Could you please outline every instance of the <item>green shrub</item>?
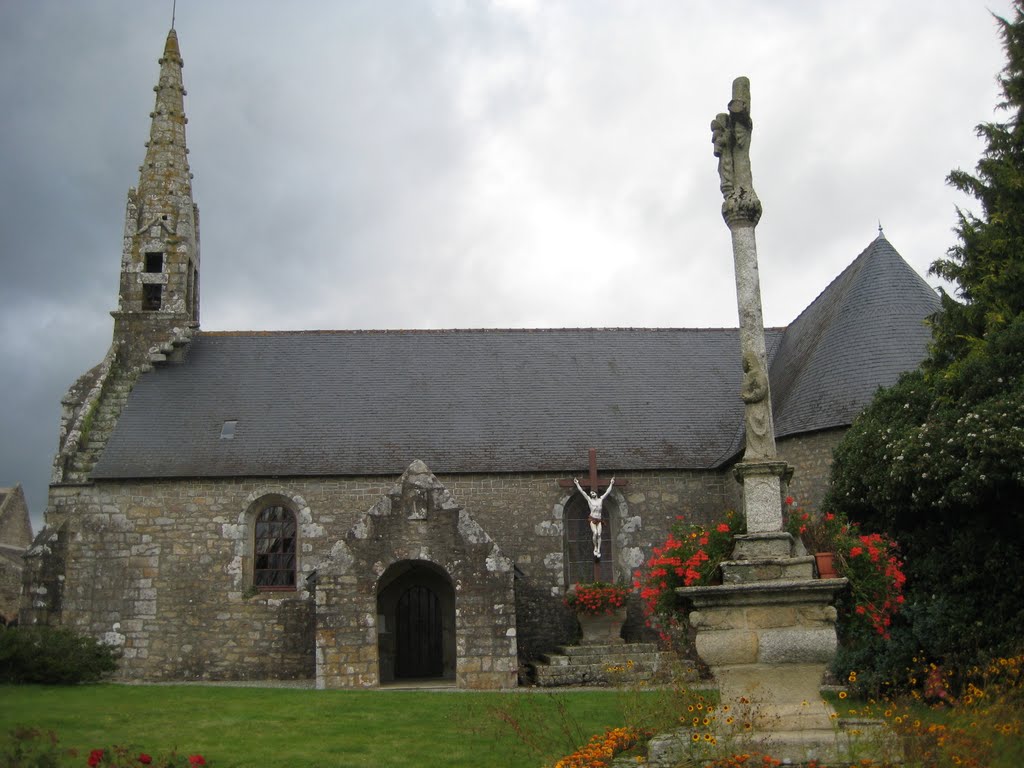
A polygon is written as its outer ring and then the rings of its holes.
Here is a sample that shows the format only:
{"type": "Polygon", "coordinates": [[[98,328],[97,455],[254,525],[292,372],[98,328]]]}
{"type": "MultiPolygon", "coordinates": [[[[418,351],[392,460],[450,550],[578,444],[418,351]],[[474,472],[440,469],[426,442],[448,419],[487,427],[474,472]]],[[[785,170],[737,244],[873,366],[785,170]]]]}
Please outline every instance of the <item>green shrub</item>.
{"type": "Polygon", "coordinates": [[[91,638],[79,635],[68,629],[47,627],[0,628],[0,683],[13,683],[72,684],[98,680],[116,670],[116,658],[114,649],[91,638]]]}

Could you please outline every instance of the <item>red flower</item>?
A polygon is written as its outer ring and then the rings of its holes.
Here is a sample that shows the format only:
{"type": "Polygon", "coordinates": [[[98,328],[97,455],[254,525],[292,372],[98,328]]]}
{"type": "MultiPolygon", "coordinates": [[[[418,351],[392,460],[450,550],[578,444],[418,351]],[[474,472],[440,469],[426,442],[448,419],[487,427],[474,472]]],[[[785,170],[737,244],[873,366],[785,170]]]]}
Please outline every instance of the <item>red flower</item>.
{"type": "Polygon", "coordinates": [[[141,753],[138,757],[138,761],[143,764],[151,764],[153,758],[149,754],[141,753]]]}
{"type": "Polygon", "coordinates": [[[863,548],[858,546],[851,547],[850,554],[853,558],[854,557],[858,556],[863,553],[863,548]]]}
{"type": "Polygon", "coordinates": [[[191,765],[206,765],[206,761],[202,756],[197,754],[189,756],[188,760],[191,765]]]}
{"type": "Polygon", "coordinates": [[[97,766],[103,758],[104,751],[101,749],[95,749],[90,752],[90,754],[86,764],[91,767],[91,768],[97,766]]]}
{"type": "Polygon", "coordinates": [[[785,499],[785,503],[788,505],[793,505],[794,503],[794,498],[791,496],[787,496],[785,499]]]}
{"type": "Polygon", "coordinates": [[[729,533],[730,529],[727,523],[721,523],[717,525],[716,530],[721,533],[729,533]]]}

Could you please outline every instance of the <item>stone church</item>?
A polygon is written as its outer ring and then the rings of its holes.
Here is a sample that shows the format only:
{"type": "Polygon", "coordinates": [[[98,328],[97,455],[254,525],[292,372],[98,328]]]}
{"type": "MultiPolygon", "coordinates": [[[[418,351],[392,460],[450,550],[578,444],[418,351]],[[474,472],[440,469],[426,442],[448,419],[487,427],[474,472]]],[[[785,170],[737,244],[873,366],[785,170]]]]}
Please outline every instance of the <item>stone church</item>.
{"type": "MultiPolygon", "coordinates": [[[[569,481],[595,476],[588,457],[594,448],[601,478],[617,478],[603,509],[602,579],[627,582],[678,516],[707,523],[740,504],[732,468],[745,446],[739,341],[736,328],[243,332],[200,331],[200,225],[186,148],[181,55],[173,28],[161,57],[151,129],[138,184],[128,194],[112,345],[103,360],[74,383],[65,398],[44,528],[27,555],[21,621],[67,625],[120,647],[120,676],[146,680],[315,678],[318,687],[369,687],[410,678],[438,678],[466,688],[511,688],[523,663],[574,635],[575,623],[562,602],[567,585],[594,578],[587,505],[569,481]]],[[[934,293],[880,234],[788,327],[766,330],[779,454],[796,469],[787,492],[813,507],[822,497],[834,446],[874,392],[923,359],[930,334],[924,320],[940,306],[934,293]]]]}

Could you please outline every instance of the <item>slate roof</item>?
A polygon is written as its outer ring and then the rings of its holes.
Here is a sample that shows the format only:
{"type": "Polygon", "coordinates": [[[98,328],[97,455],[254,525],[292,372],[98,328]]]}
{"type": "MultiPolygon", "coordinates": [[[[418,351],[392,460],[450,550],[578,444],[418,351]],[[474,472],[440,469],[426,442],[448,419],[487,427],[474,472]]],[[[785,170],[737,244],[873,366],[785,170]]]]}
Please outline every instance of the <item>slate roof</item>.
{"type": "Polygon", "coordinates": [[[775,430],[778,437],[850,424],[870,400],[880,386],[892,386],[902,372],[915,368],[925,355],[932,333],[925,319],[938,312],[941,305],[936,292],[904,260],[883,236],[879,236],[828,286],[816,300],[789,325],[771,365],[769,373],[775,409],[775,430]]]}
{"type": "MultiPolygon", "coordinates": [[[[741,369],[737,329],[515,329],[511,330],[364,331],[201,333],[191,342],[184,362],[162,364],[139,377],[92,478],[121,478],[399,474],[416,458],[438,473],[579,472],[589,447],[597,447],[600,465],[611,470],[718,467],[735,457],[742,445],[741,369]],[[220,438],[227,420],[238,421],[232,439],[220,438]]],[[[938,309],[938,299],[887,242],[878,239],[787,329],[767,329],[773,391],[779,435],[847,425],[880,385],[893,382],[899,371],[915,367],[923,356],[928,334],[921,335],[922,318],[938,309]]]]}

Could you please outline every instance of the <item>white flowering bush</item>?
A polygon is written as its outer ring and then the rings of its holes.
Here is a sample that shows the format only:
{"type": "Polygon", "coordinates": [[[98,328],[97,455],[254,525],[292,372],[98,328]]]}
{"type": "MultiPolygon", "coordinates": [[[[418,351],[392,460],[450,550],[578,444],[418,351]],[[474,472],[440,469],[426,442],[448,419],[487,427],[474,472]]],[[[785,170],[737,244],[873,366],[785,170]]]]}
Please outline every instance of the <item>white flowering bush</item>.
{"type": "Polygon", "coordinates": [[[907,608],[892,630],[892,643],[858,650],[858,658],[840,661],[863,668],[885,663],[878,677],[898,678],[897,672],[919,651],[945,663],[975,664],[991,653],[1015,653],[1024,640],[1024,583],[1017,575],[1024,546],[1024,317],[1019,317],[1006,328],[978,344],[965,357],[941,372],[907,374],[892,388],[879,393],[836,450],[831,487],[824,504],[873,530],[884,531],[900,542],[907,578],[907,608]]]}

